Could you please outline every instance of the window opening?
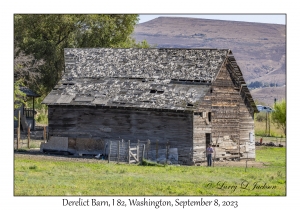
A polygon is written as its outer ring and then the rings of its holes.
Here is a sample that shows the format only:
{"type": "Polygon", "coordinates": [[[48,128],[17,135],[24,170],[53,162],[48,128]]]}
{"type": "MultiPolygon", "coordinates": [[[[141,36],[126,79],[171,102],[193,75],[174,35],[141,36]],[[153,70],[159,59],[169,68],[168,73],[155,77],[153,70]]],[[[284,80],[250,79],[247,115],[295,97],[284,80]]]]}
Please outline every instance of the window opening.
{"type": "Polygon", "coordinates": [[[195,115],[202,117],[202,112],[194,112],[194,116],[195,115]]]}
{"type": "Polygon", "coordinates": [[[208,119],[210,123],[211,121],[211,112],[208,112],[208,119]]]}
{"type": "Polygon", "coordinates": [[[74,85],[74,83],[63,83],[63,85],[74,85]]]}

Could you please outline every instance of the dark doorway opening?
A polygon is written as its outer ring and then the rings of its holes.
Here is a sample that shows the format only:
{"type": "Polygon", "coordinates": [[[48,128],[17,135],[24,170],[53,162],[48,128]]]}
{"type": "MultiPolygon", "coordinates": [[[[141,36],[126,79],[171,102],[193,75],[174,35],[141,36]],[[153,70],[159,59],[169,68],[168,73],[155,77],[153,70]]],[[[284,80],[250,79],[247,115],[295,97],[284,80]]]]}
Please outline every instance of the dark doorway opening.
{"type": "Polygon", "coordinates": [[[211,133],[207,133],[205,134],[206,142],[206,146],[207,148],[208,144],[211,144],[211,133]]]}

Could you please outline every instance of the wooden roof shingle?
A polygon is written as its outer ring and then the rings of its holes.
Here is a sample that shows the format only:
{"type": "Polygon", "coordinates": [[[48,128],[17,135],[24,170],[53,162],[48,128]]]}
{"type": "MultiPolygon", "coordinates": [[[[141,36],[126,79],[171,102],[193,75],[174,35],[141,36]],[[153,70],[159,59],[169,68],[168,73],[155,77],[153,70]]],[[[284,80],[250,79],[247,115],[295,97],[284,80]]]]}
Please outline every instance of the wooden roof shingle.
{"type": "Polygon", "coordinates": [[[218,72],[230,51],[227,49],[125,49],[91,48],[81,49],[71,48],[65,50],[65,72],[61,80],[44,100],[43,103],[50,105],[76,105],[99,106],[138,108],[164,109],[171,110],[197,110],[201,102],[208,91],[218,72]]]}

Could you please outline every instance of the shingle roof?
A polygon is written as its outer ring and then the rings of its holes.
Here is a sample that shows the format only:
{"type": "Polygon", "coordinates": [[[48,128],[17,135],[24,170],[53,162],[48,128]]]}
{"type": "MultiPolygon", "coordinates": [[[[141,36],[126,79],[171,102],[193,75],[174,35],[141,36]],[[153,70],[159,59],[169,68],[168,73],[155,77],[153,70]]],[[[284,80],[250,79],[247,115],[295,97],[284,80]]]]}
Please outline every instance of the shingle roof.
{"type": "Polygon", "coordinates": [[[210,88],[210,84],[215,78],[229,51],[228,50],[208,49],[115,49],[100,48],[96,49],[65,49],[65,73],[62,79],[58,84],[44,100],[43,103],[50,105],[58,104],[63,105],[79,105],[120,107],[165,109],[172,110],[196,110],[210,88]]]}
{"type": "Polygon", "coordinates": [[[43,102],[49,105],[56,104],[67,105],[90,105],[107,106],[128,107],[151,108],[163,109],[182,110],[190,110],[198,106],[205,95],[209,90],[210,86],[206,84],[202,84],[202,85],[191,82],[187,82],[186,85],[178,84],[174,81],[168,80],[149,80],[137,79],[115,78],[103,78],[101,79],[77,79],[74,84],[62,84],[58,86],[47,96],[43,102]]]}
{"type": "Polygon", "coordinates": [[[65,49],[65,58],[66,70],[65,79],[70,80],[78,78],[120,77],[131,78],[148,78],[171,79],[197,80],[206,81],[211,81],[216,75],[220,66],[223,62],[229,50],[207,49],[114,49],[108,48],[76,49],[72,49],[65,49]]]}

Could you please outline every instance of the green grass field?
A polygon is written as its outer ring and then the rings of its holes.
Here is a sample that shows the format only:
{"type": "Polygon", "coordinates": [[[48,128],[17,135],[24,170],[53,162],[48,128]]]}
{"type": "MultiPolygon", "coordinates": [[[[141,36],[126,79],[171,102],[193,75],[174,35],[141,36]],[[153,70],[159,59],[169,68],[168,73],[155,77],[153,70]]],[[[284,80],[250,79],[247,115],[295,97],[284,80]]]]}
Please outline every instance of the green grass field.
{"type": "Polygon", "coordinates": [[[261,195],[282,196],[286,195],[286,161],[285,148],[271,148],[261,147],[257,151],[257,161],[264,162],[265,166],[258,168],[247,168],[247,172],[244,167],[217,167],[177,166],[143,166],[122,164],[108,163],[101,161],[97,163],[91,163],[67,161],[55,161],[25,158],[15,157],[14,164],[15,169],[14,174],[14,196],[33,195],[47,196],[56,195],[72,195],[76,196],[85,195],[130,195],[128,196],[141,195],[189,196],[198,195],[230,195],[234,196],[245,195],[261,195]]]}

